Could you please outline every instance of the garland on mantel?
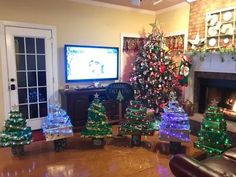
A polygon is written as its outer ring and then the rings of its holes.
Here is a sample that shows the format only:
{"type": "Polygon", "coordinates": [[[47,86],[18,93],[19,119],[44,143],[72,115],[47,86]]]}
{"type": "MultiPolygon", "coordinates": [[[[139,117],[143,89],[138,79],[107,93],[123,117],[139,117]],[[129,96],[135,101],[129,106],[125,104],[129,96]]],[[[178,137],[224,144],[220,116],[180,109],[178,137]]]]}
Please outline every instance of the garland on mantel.
{"type": "Polygon", "coordinates": [[[192,57],[197,55],[199,56],[201,61],[203,61],[205,57],[209,54],[219,54],[221,57],[221,61],[223,62],[225,61],[224,54],[226,54],[231,55],[232,59],[236,61],[236,46],[234,45],[227,45],[229,46],[225,46],[217,48],[208,48],[205,46],[197,47],[193,48],[183,54],[190,56],[192,59],[192,57]]]}

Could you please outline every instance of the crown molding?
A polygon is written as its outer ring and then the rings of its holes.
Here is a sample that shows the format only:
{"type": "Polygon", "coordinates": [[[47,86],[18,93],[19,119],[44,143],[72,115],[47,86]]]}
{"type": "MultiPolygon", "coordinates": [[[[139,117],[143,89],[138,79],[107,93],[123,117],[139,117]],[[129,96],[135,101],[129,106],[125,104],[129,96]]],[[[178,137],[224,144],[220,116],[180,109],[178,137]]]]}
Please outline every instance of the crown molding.
{"type": "Polygon", "coordinates": [[[89,0],[67,0],[70,1],[80,3],[96,6],[100,7],[111,8],[119,10],[122,10],[134,12],[146,14],[155,15],[156,13],[156,11],[147,10],[135,8],[123,6],[122,5],[118,5],[102,2],[95,1],[89,0]]]}
{"type": "Polygon", "coordinates": [[[190,7],[189,3],[185,2],[183,2],[178,4],[177,4],[173,6],[167,7],[169,8],[166,8],[156,11],[156,14],[159,14],[173,10],[186,6],[189,6],[190,7]]]}

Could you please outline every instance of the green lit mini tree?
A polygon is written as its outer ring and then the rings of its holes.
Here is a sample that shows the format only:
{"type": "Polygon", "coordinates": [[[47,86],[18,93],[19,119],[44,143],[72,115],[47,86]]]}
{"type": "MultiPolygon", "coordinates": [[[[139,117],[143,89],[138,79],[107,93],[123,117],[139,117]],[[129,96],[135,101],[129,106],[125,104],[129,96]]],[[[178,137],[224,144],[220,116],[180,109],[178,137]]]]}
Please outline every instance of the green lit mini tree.
{"type": "Polygon", "coordinates": [[[102,104],[100,100],[98,98],[98,94],[95,94],[95,97],[93,101],[88,109],[88,119],[86,124],[86,128],[81,133],[81,137],[93,138],[93,143],[96,145],[101,145],[102,142],[105,137],[111,137],[112,135],[112,127],[107,122],[107,117],[105,108],[102,104]]]}
{"type": "Polygon", "coordinates": [[[212,155],[216,154],[220,154],[231,146],[231,145],[227,136],[226,132],[227,126],[223,111],[218,107],[214,105],[210,105],[212,106],[209,106],[205,114],[201,125],[201,129],[199,133],[199,140],[195,142],[195,147],[202,150],[206,151],[208,154],[212,155]]]}
{"type": "Polygon", "coordinates": [[[125,120],[121,123],[120,132],[121,134],[126,135],[132,135],[132,140],[131,140],[134,145],[139,145],[141,142],[141,135],[152,135],[157,127],[156,128],[156,123],[154,119],[154,116],[148,116],[147,113],[147,108],[143,106],[143,105],[140,101],[132,100],[131,99],[130,104],[126,110],[125,120]],[[134,142],[137,141],[137,143],[134,142]]]}
{"type": "Polygon", "coordinates": [[[0,137],[0,146],[3,147],[12,147],[12,151],[13,155],[20,155],[23,153],[24,149],[24,145],[30,144],[32,141],[32,135],[31,128],[26,126],[26,120],[18,110],[14,110],[9,112],[9,118],[5,123],[5,129],[1,132],[0,137]]]}

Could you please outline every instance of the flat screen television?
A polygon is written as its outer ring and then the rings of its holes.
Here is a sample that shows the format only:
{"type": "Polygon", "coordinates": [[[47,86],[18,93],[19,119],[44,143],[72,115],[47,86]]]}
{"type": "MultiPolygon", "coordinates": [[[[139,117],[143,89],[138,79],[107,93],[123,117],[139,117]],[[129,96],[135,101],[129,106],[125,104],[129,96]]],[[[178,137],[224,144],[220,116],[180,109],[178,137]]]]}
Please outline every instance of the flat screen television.
{"type": "Polygon", "coordinates": [[[65,55],[65,66],[66,82],[92,81],[114,80],[118,80],[119,56],[119,48],[117,47],[92,46],[73,45],[65,45],[64,49],[65,55]]]}

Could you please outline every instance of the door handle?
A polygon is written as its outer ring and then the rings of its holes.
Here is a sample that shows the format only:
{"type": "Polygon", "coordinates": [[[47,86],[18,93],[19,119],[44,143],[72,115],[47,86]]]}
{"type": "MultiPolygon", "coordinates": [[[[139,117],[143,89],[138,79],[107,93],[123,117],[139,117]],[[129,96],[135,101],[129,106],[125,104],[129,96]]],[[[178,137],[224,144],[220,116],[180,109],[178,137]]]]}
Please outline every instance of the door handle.
{"type": "Polygon", "coordinates": [[[16,90],[16,88],[15,84],[11,84],[10,86],[10,90],[16,90]]]}

